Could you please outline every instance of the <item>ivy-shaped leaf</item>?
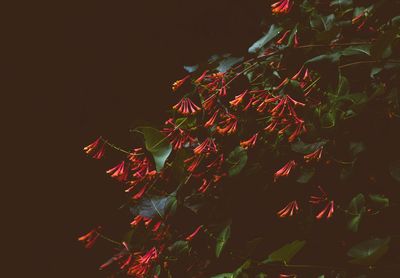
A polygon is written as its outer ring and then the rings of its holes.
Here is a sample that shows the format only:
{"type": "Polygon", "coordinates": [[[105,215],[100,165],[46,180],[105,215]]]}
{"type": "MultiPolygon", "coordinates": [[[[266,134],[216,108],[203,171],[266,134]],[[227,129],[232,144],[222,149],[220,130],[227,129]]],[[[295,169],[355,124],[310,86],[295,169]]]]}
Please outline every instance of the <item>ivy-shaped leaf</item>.
{"type": "Polygon", "coordinates": [[[173,210],[176,205],[177,200],[176,197],[176,193],[171,194],[164,197],[160,196],[147,197],[147,196],[140,199],[138,203],[134,206],[130,208],[131,213],[135,216],[140,215],[144,217],[151,218],[157,217],[164,218],[167,213],[173,210]]]}
{"type": "Polygon", "coordinates": [[[158,130],[154,128],[150,127],[141,127],[137,129],[142,132],[144,136],[145,146],[147,150],[151,153],[154,159],[155,165],[158,172],[164,167],[165,162],[171,153],[172,152],[172,148],[167,137],[158,130]]]}
{"type": "Polygon", "coordinates": [[[168,247],[168,251],[175,255],[179,255],[180,256],[189,254],[190,248],[188,241],[184,240],[180,240],[175,242],[170,246],[168,247]]]}
{"type": "Polygon", "coordinates": [[[230,153],[227,159],[227,162],[231,164],[231,165],[228,171],[229,176],[233,176],[239,174],[245,166],[247,162],[248,158],[247,151],[241,147],[239,146],[238,146],[230,153]]]}
{"type": "Polygon", "coordinates": [[[221,231],[217,239],[215,252],[217,258],[219,257],[224,248],[228,241],[230,237],[231,231],[231,227],[229,223],[222,231],[221,231]]]}
{"type": "Polygon", "coordinates": [[[354,232],[357,232],[358,230],[361,219],[364,214],[366,210],[365,203],[365,199],[364,195],[360,193],[352,199],[349,205],[348,210],[348,229],[354,232]]]}
{"type": "Polygon", "coordinates": [[[385,238],[377,238],[365,241],[358,244],[352,247],[348,252],[348,256],[354,258],[349,262],[354,264],[367,265],[373,265],[388,251],[389,247],[390,237],[385,238]]]}
{"type": "Polygon", "coordinates": [[[305,143],[299,139],[295,142],[291,144],[291,147],[292,151],[303,154],[309,154],[315,151],[319,148],[325,145],[328,141],[329,140],[323,140],[318,142],[312,143],[305,143]]]}
{"type": "Polygon", "coordinates": [[[297,240],[285,245],[279,249],[271,253],[267,259],[262,262],[262,263],[266,264],[267,263],[277,262],[281,262],[285,264],[289,264],[292,259],[304,246],[306,242],[297,240]]]}
{"type": "Polygon", "coordinates": [[[268,32],[262,37],[253,44],[248,50],[249,53],[256,53],[261,49],[269,42],[273,39],[281,32],[283,28],[281,27],[279,27],[273,24],[270,28],[268,32]]]}

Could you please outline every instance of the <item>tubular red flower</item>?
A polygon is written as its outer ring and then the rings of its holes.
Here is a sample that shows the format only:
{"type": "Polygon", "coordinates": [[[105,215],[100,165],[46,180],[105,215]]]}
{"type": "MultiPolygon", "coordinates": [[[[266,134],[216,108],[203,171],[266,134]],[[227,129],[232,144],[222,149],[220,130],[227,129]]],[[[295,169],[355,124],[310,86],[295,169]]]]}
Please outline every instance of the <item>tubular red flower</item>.
{"type": "Polygon", "coordinates": [[[218,97],[214,94],[212,95],[205,100],[204,101],[202,104],[202,107],[206,110],[211,110],[214,106],[216,102],[217,98],[218,97]]]}
{"type": "Polygon", "coordinates": [[[253,135],[250,139],[243,141],[240,142],[240,146],[245,149],[247,149],[251,147],[254,147],[256,143],[258,135],[258,133],[257,133],[253,135]]]}
{"type": "Polygon", "coordinates": [[[101,228],[100,226],[96,228],[91,230],[91,231],[84,235],[78,238],[78,241],[80,241],[84,243],[85,244],[85,248],[89,249],[92,248],[95,243],[99,237],[100,235],[99,231],[101,228]]]}
{"type": "Polygon", "coordinates": [[[272,13],[277,14],[282,13],[286,13],[290,12],[290,11],[292,7],[293,3],[290,2],[290,0],[281,0],[271,5],[272,11],[272,13]]]}
{"type": "Polygon", "coordinates": [[[184,115],[194,114],[198,112],[198,111],[202,109],[195,104],[188,98],[182,98],[177,104],[173,106],[173,109],[177,110],[179,112],[184,115]]]}
{"type": "Polygon", "coordinates": [[[274,181],[281,177],[288,176],[292,169],[296,166],[296,162],[293,160],[292,160],[288,162],[280,169],[274,174],[274,181]]]}
{"type": "Polygon", "coordinates": [[[248,91],[247,90],[242,93],[236,96],[235,96],[234,100],[233,100],[229,102],[231,106],[236,107],[241,103],[246,95],[247,95],[248,91]]]}
{"type": "Polygon", "coordinates": [[[207,181],[207,179],[203,178],[202,184],[201,186],[198,190],[199,192],[204,193],[208,188],[211,184],[211,181],[207,181]]]}
{"type": "Polygon", "coordinates": [[[194,231],[195,232],[193,232],[188,236],[186,238],[187,241],[191,241],[197,234],[202,228],[204,226],[202,225],[198,226],[194,231]]]}
{"type": "Polygon", "coordinates": [[[298,205],[296,200],[287,204],[284,208],[277,212],[277,215],[281,218],[289,216],[293,216],[299,209],[298,205]]]}
{"type": "Polygon", "coordinates": [[[278,45],[283,43],[285,39],[286,39],[290,32],[290,30],[288,30],[276,41],[276,45],[277,43],[278,45]]]}
{"type": "Polygon", "coordinates": [[[200,77],[195,80],[195,84],[200,84],[202,81],[206,76],[208,72],[208,70],[205,70],[200,77]]]}
{"type": "Polygon", "coordinates": [[[198,146],[194,149],[194,153],[197,154],[205,153],[216,152],[217,150],[217,148],[213,138],[207,138],[203,143],[198,146]]]}
{"type": "Polygon", "coordinates": [[[228,135],[236,132],[237,128],[237,117],[232,114],[228,113],[227,115],[227,119],[219,123],[221,125],[226,125],[222,127],[218,126],[217,127],[217,132],[223,135],[228,134],[228,135]]]}
{"type": "Polygon", "coordinates": [[[186,80],[190,78],[190,75],[188,75],[183,78],[174,82],[172,86],[172,91],[174,92],[178,90],[185,82],[186,80]]]}
{"type": "Polygon", "coordinates": [[[328,202],[324,209],[319,213],[316,215],[316,219],[320,220],[321,219],[322,219],[325,214],[327,219],[331,218],[334,212],[334,201],[332,200],[329,202],[328,202]]]}
{"type": "Polygon", "coordinates": [[[86,154],[92,155],[92,158],[97,159],[101,159],[103,156],[104,155],[105,143],[101,144],[102,142],[102,141],[101,137],[98,137],[94,142],[83,148],[86,154]]]}
{"type": "Polygon", "coordinates": [[[125,168],[125,161],[122,161],[121,163],[110,169],[106,171],[106,173],[111,175],[111,177],[116,179],[119,181],[125,181],[127,178],[128,172],[125,168]]]}
{"type": "Polygon", "coordinates": [[[313,152],[309,154],[305,155],[304,156],[304,160],[307,162],[315,161],[319,161],[320,160],[322,156],[323,146],[322,146],[313,152]]]}
{"type": "Polygon", "coordinates": [[[136,200],[141,198],[145,192],[147,188],[146,184],[145,186],[142,187],[141,190],[136,193],[136,194],[132,196],[132,199],[136,200]]]}
{"type": "Polygon", "coordinates": [[[204,124],[204,127],[209,128],[207,127],[212,127],[214,124],[218,116],[219,112],[219,110],[216,110],[209,120],[204,124]]]}

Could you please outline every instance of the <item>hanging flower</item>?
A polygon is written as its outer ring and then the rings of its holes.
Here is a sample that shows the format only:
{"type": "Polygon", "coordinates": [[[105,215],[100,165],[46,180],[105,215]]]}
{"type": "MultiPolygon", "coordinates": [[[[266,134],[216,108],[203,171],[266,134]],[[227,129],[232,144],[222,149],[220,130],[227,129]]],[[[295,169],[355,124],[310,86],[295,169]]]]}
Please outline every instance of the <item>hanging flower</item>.
{"type": "Polygon", "coordinates": [[[96,228],[91,230],[91,231],[84,235],[78,238],[78,241],[80,241],[84,243],[85,244],[85,248],[89,249],[92,248],[95,243],[99,237],[100,235],[99,231],[101,228],[100,226],[96,228]]]}
{"type": "Polygon", "coordinates": [[[122,161],[121,163],[110,169],[106,171],[106,173],[111,175],[111,177],[116,179],[119,181],[124,181],[126,180],[128,175],[128,171],[125,168],[125,161],[122,161]]]}
{"type": "Polygon", "coordinates": [[[95,159],[101,159],[103,156],[104,155],[105,143],[101,144],[102,142],[102,138],[100,137],[98,137],[94,142],[83,148],[86,154],[93,155],[91,156],[95,159]]]}
{"type": "Polygon", "coordinates": [[[288,162],[280,169],[274,174],[274,181],[281,177],[288,176],[293,168],[296,166],[296,162],[293,160],[292,160],[288,162]]]}
{"type": "Polygon", "coordinates": [[[322,219],[325,215],[327,219],[331,218],[334,212],[334,201],[332,200],[330,201],[329,201],[321,212],[316,215],[316,219],[322,219]]]}
{"type": "Polygon", "coordinates": [[[182,79],[175,81],[172,86],[172,91],[174,92],[178,90],[185,82],[186,80],[190,78],[190,75],[185,76],[183,79],[182,79]]]}
{"type": "Polygon", "coordinates": [[[173,106],[173,109],[177,110],[179,112],[184,115],[194,114],[198,112],[198,111],[202,109],[195,104],[188,98],[182,98],[177,104],[173,106]]]}
{"type": "Polygon", "coordinates": [[[204,193],[208,188],[211,184],[211,181],[207,181],[207,179],[203,178],[201,187],[198,190],[199,192],[204,193]]]}
{"type": "Polygon", "coordinates": [[[246,95],[247,95],[248,91],[247,90],[242,93],[236,96],[235,96],[234,100],[233,100],[229,102],[231,106],[236,107],[241,103],[246,95]]]}
{"type": "Polygon", "coordinates": [[[216,110],[209,120],[204,124],[204,127],[207,128],[212,127],[214,124],[218,116],[219,112],[219,110],[216,110]]]}
{"type": "Polygon", "coordinates": [[[198,146],[194,149],[194,153],[197,154],[213,152],[216,152],[217,150],[217,148],[213,138],[207,138],[203,143],[198,146]]]}
{"type": "Polygon", "coordinates": [[[200,77],[195,80],[195,84],[199,85],[203,80],[206,76],[208,72],[208,70],[205,70],[200,77]]]}
{"type": "Polygon", "coordinates": [[[309,154],[305,155],[304,156],[304,160],[307,162],[315,161],[319,161],[320,160],[322,156],[323,146],[321,146],[321,147],[317,149],[313,152],[309,154]]]}
{"type": "Polygon", "coordinates": [[[217,126],[217,132],[223,135],[228,134],[228,135],[236,132],[237,128],[237,117],[232,114],[228,113],[226,116],[227,118],[223,121],[218,124],[223,125],[223,127],[219,126],[217,126]]]}
{"type": "Polygon", "coordinates": [[[276,41],[276,45],[277,43],[278,45],[282,44],[289,34],[290,32],[290,30],[288,30],[276,41]]]}
{"type": "Polygon", "coordinates": [[[271,5],[272,11],[272,13],[277,14],[282,13],[286,13],[290,12],[291,9],[293,5],[294,4],[289,1],[291,0],[281,0],[271,5]]]}
{"type": "Polygon", "coordinates": [[[251,147],[254,147],[256,143],[258,135],[258,133],[257,133],[253,135],[250,139],[243,141],[240,142],[240,146],[245,149],[247,149],[251,147]]]}
{"type": "Polygon", "coordinates": [[[193,232],[188,236],[186,238],[187,241],[191,241],[197,234],[201,229],[202,229],[203,225],[201,225],[195,229],[194,232],[193,232]]]}
{"type": "Polygon", "coordinates": [[[277,215],[282,218],[285,217],[289,216],[293,216],[299,209],[297,202],[298,201],[293,201],[289,203],[288,203],[284,208],[277,212],[277,215]]]}

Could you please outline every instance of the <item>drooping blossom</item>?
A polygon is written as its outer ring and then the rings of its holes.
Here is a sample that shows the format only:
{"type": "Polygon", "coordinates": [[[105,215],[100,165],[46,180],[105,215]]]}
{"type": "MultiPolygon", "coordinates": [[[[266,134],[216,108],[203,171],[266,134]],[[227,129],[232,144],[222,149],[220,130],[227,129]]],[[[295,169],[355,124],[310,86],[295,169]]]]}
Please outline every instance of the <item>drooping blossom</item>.
{"type": "Polygon", "coordinates": [[[91,156],[95,159],[101,159],[103,156],[104,155],[105,143],[101,144],[102,142],[102,138],[100,137],[98,137],[94,142],[83,148],[86,154],[93,155],[91,156]]]}
{"type": "Polygon", "coordinates": [[[316,215],[316,219],[320,220],[321,219],[322,219],[325,215],[327,219],[331,218],[334,212],[334,202],[335,201],[331,200],[326,205],[323,210],[322,210],[316,215]]]}
{"type": "Polygon", "coordinates": [[[217,132],[223,135],[228,134],[228,135],[236,132],[237,128],[237,123],[238,121],[235,115],[228,113],[225,115],[226,119],[222,121],[221,121],[217,127],[217,132]]]}
{"type": "Polygon", "coordinates": [[[214,94],[212,95],[202,102],[202,106],[204,109],[205,110],[211,110],[214,106],[217,100],[217,96],[214,94]]]}
{"type": "Polygon", "coordinates": [[[280,169],[274,174],[274,181],[281,177],[288,176],[293,168],[296,166],[296,162],[293,160],[292,160],[288,162],[280,169]]]}
{"type": "Polygon", "coordinates": [[[321,146],[321,147],[317,149],[313,152],[309,154],[305,155],[304,156],[304,160],[307,162],[315,161],[319,161],[320,160],[322,156],[323,146],[321,146]]]}
{"type": "Polygon", "coordinates": [[[173,109],[177,110],[179,112],[184,115],[188,115],[197,113],[197,112],[202,109],[195,104],[194,104],[192,100],[188,98],[184,97],[175,105],[174,104],[173,109]]]}
{"type": "Polygon", "coordinates": [[[180,128],[180,125],[176,125],[173,121],[172,117],[164,123],[168,125],[162,129],[161,132],[163,132],[170,140],[170,142],[174,150],[176,150],[180,149],[186,145],[192,143],[196,140],[189,134],[191,133],[186,130],[180,128]]]}
{"type": "Polygon", "coordinates": [[[101,228],[100,226],[96,228],[91,230],[91,231],[84,235],[78,238],[78,241],[80,241],[84,243],[85,244],[85,248],[89,249],[92,248],[95,243],[99,237],[100,235],[99,231],[101,228]]]}
{"type": "Polygon", "coordinates": [[[297,278],[297,275],[295,274],[281,274],[280,273],[279,278],[297,278]]]}
{"type": "Polygon", "coordinates": [[[204,125],[204,127],[208,128],[213,126],[218,116],[220,111],[218,110],[220,109],[216,110],[210,118],[204,125]]]}
{"type": "Polygon", "coordinates": [[[132,196],[132,199],[136,200],[141,198],[144,194],[147,188],[146,184],[145,186],[142,187],[136,194],[132,196]]]}
{"type": "Polygon", "coordinates": [[[198,191],[202,193],[204,193],[208,188],[211,184],[212,181],[211,180],[209,181],[205,178],[203,178],[202,183],[203,184],[199,187],[198,191]]]}
{"type": "Polygon", "coordinates": [[[232,107],[236,107],[241,103],[242,103],[243,100],[246,95],[247,95],[248,91],[247,90],[242,93],[236,96],[235,96],[234,100],[233,100],[229,102],[232,107]]]}
{"type": "Polygon", "coordinates": [[[327,194],[321,186],[318,186],[318,188],[321,194],[319,195],[321,196],[313,196],[315,195],[310,196],[310,198],[309,202],[313,204],[319,204],[323,202],[327,201],[327,194]]]}
{"type": "Polygon", "coordinates": [[[217,150],[217,148],[213,138],[208,138],[204,140],[203,143],[202,143],[193,150],[195,154],[208,153],[212,152],[216,152],[217,150]]]}
{"type": "Polygon", "coordinates": [[[172,91],[174,92],[178,90],[185,82],[186,80],[190,78],[190,75],[188,75],[183,78],[174,82],[172,86],[172,91]]]}
{"type": "Polygon", "coordinates": [[[110,169],[106,171],[106,173],[111,175],[111,177],[116,179],[119,181],[124,181],[127,179],[128,173],[128,172],[125,166],[125,161],[122,161],[121,163],[110,169]]]}
{"type": "Polygon", "coordinates": [[[288,30],[276,41],[276,45],[277,44],[279,45],[283,43],[289,34],[290,32],[290,30],[288,30]]]}
{"type": "Polygon", "coordinates": [[[131,275],[135,277],[139,277],[141,278],[146,276],[151,267],[153,262],[158,259],[159,254],[158,250],[154,247],[147,252],[142,256],[141,256],[136,260],[135,264],[128,269],[128,275],[131,275]]]}
{"type": "Polygon", "coordinates": [[[185,160],[184,163],[186,164],[190,163],[190,164],[187,168],[188,171],[190,172],[194,172],[196,170],[200,163],[202,156],[195,155],[185,160]]]}
{"type": "Polygon", "coordinates": [[[299,209],[297,202],[298,201],[293,201],[289,203],[284,207],[284,208],[277,212],[277,215],[281,218],[289,216],[293,216],[299,209]]]}
{"type": "Polygon", "coordinates": [[[312,78],[310,73],[307,67],[305,69],[303,65],[299,70],[299,71],[290,79],[295,80],[300,82],[300,87],[303,88],[307,85],[307,83],[312,81],[312,78]]]}
{"type": "Polygon", "coordinates": [[[251,147],[254,147],[256,143],[258,135],[258,133],[257,133],[252,136],[252,137],[247,140],[243,141],[240,142],[240,146],[244,149],[247,149],[251,147]]]}
{"type": "Polygon", "coordinates": [[[288,142],[292,142],[302,133],[306,131],[306,128],[303,120],[297,120],[295,122],[296,126],[295,130],[292,133],[288,138],[288,142]]]}
{"type": "Polygon", "coordinates": [[[195,232],[193,232],[188,236],[186,238],[187,241],[191,241],[197,234],[202,228],[204,226],[202,225],[198,226],[194,231],[195,232]]]}
{"type": "Polygon", "coordinates": [[[293,5],[294,4],[289,1],[291,0],[281,0],[271,5],[272,11],[272,13],[277,14],[284,13],[289,13],[293,5]]]}
{"type": "Polygon", "coordinates": [[[295,48],[299,46],[300,42],[299,44],[299,40],[297,32],[296,32],[294,36],[294,46],[295,48]]]}
{"type": "Polygon", "coordinates": [[[287,84],[288,84],[289,80],[288,78],[285,78],[279,85],[274,88],[274,91],[278,91],[279,90],[284,86],[287,84]]]}
{"type": "Polygon", "coordinates": [[[195,84],[199,85],[203,80],[206,76],[208,72],[208,70],[205,70],[199,78],[198,77],[195,81],[194,80],[195,84]]]}

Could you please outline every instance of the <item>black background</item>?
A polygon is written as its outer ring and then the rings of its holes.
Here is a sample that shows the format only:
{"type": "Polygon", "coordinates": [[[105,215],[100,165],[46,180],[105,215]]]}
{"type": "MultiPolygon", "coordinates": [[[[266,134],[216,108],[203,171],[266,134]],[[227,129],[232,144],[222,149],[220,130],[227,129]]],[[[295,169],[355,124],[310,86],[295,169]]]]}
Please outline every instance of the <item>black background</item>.
{"type": "Polygon", "coordinates": [[[5,221],[3,241],[11,251],[2,251],[13,277],[105,277],[97,268],[111,254],[101,248],[86,251],[76,239],[95,225],[108,223],[118,231],[118,224],[122,217],[117,209],[123,201],[122,189],[103,173],[107,166],[112,166],[103,161],[99,162],[87,158],[81,149],[101,134],[122,146],[130,146],[128,129],[136,122],[143,119],[159,125],[166,116],[164,112],[176,101],[170,90],[171,82],[186,75],[182,67],[203,61],[215,53],[243,54],[249,45],[261,35],[260,21],[268,16],[269,10],[265,1],[195,0],[131,1],[90,1],[14,2],[12,7],[3,7],[2,40],[6,48],[2,51],[3,83],[9,85],[2,92],[3,136],[3,149],[8,156],[2,160],[8,165],[2,171],[7,180],[2,186],[5,221]]]}

